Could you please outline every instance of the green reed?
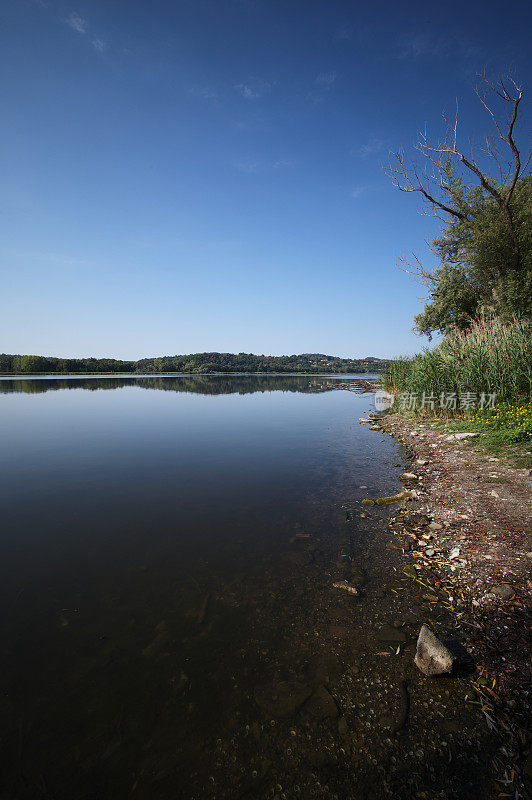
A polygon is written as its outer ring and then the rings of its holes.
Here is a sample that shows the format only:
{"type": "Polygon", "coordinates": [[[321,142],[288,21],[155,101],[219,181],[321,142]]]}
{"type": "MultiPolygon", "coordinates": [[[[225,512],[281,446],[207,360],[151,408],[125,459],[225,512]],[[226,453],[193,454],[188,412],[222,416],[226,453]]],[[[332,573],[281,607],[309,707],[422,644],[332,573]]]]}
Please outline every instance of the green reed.
{"type": "Polygon", "coordinates": [[[420,396],[432,394],[439,398],[441,393],[497,393],[497,401],[516,403],[532,396],[532,324],[530,320],[515,318],[508,322],[494,317],[484,317],[474,323],[467,332],[454,331],[449,333],[440,345],[431,350],[427,350],[411,358],[399,358],[392,361],[384,376],[384,385],[387,390],[396,394],[407,392],[420,396]]]}

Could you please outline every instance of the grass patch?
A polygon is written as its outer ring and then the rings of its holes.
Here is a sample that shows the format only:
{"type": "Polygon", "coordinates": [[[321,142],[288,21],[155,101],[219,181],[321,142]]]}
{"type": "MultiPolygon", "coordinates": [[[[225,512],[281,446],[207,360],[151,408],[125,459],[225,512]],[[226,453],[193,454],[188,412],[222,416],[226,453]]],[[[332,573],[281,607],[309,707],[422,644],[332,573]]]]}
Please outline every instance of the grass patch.
{"type": "Polygon", "coordinates": [[[510,403],[499,403],[492,409],[478,410],[464,413],[458,417],[452,417],[447,422],[449,429],[458,431],[463,430],[481,433],[487,446],[501,446],[517,444],[523,444],[532,447],[532,402],[515,405],[510,403]]]}
{"type": "Polygon", "coordinates": [[[516,405],[501,403],[490,410],[467,412],[452,417],[435,414],[431,416],[399,411],[398,414],[414,421],[422,421],[443,432],[475,432],[481,435],[477,438],[463,441],[464,446],[481,447],[489,456],[504,457],[511,461],[516,467],[532,469],[532,402],[516,405]]]}

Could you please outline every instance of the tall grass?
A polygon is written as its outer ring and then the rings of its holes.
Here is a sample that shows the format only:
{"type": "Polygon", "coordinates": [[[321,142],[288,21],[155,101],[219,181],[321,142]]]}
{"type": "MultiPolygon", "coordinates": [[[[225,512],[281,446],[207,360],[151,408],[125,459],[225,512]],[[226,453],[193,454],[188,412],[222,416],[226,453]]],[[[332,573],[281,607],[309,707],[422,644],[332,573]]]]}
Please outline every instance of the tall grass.
{"type": "Polygon", "coordinates": [[[392,361],[384,377],[385,389],[396,394],[407,392],[419,397],[433,395],[438,399],[441,394],[473,392],[479,395],[496,393],[498,402],[518,403],[524,399],[529,399],[532,393],[532,321],[515,318],[508,322],[492,317],[484,317],[474,323],[467,332],[454,331],[448,334],[439,346],[410,358],[400,358],[392,361]]]}

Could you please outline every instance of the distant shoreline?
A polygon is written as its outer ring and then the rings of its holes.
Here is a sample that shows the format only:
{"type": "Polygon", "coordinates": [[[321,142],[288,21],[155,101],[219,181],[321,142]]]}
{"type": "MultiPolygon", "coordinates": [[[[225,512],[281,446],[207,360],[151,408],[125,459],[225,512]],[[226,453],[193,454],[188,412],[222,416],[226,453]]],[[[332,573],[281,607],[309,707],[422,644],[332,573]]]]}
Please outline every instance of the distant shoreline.
{"type": "Polygon", "coordinates": [[[337,372],[264,372],[252,371],[240,372],[233,371],[229,372],[147,372],[143,373],[115,372],[57,373],[45,373],[41,372],[29,373],[0,373],[0,380],[11,379],[50,378],[54,379],[95,377],[99,378],[112,377],[134,378],[155,377],[168,377],[191,376],[198,377],[221,376],[259,375],[279,377],[284,376],[321,377],[358,378],[364,379],[381,377],[378,373],[372,372],[363,373],[359,372],[353,373],[337,372]]]}

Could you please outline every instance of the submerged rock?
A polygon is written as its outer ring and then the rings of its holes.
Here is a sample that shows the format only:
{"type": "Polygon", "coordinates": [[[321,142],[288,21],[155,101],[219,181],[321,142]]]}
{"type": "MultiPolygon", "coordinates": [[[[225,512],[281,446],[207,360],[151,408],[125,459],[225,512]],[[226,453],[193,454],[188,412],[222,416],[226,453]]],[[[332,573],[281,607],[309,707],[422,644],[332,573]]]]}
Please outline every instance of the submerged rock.
{"type": "Polygon", "coordinates": [[[490,593],[504,600],[507,600],[514,596],[515,592],[514,588],[508,584],[502,584],[502,585],[494,587],[490,589],[490,593]]]}
{"type": "Polygon", "coordinates": [[[378,498],[376,501],[377,505],[387,505],[399,502],[405,499],[408,493],[403,492],[395,495],[378,498]]]}
{"type": "Polygon", "coordinates": [[[414,660],[415,665],[426,675],[431,676],[452,672],[454,661],[454,657],[447,647],[438,639],[426,625],[422,625],[418,639],[416,653],[414,660]]]}
{"type": "Polygon", "coordinates": [[[312,688],[302,682],[294,680],[287,681],[277,681],[273,683],[259,685],[255,688],[254,695],[255,701],[260,708],[269,714],[274,717],[282,717],[287,716],[295,712],[308,698],[312,692],[312,688]]]}
{"type": "Polygon", "coordinates": [[[396,642],[398,643],[406,641],[406,635],[404,631],[390,625],[384,624],[377,634],[377,638],[381,641],[392,642],[396,642]]]}
{"type": "Polygon", "coordinates": [[[333,698],[324,686],[320,686],[313,694],[305,705],[305,710],[318,719],[323,719],[329,717],[338,717],[339,715],[338,709],[333,698]]]}

